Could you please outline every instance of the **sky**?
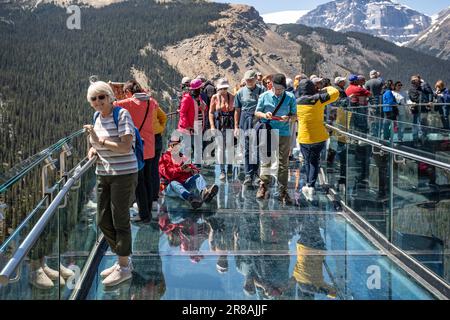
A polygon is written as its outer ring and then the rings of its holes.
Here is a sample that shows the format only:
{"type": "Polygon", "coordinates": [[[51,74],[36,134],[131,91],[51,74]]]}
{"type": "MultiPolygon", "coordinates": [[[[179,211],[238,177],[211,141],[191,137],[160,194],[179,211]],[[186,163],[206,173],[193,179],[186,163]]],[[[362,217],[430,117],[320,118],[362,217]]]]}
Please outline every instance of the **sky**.
{"type": "MultiPolygon", "coordinates": [[[[214,0],[215,2],[248,4],[256,8],[260,14],[264,14],[273,12],[289,10],[311,10],[321,4],[332,1],[330,0],[278,0],[274,1],[270,0],[214,0]]],[[[434,0],[430,1],[418,0],[399,0],[395,1],[408,6],[413,9],[431,16],[448,7],[450,4],[450,0],[434,0]]]]}

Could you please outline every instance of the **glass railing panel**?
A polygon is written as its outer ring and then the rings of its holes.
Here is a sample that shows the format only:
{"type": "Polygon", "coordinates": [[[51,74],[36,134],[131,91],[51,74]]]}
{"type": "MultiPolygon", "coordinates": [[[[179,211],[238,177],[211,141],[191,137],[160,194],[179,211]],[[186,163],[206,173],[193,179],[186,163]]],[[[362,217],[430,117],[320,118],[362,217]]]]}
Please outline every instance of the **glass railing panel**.
{"type": "MultiPolygon", "coordinates": [[[[99,235],[96,223],[96,187],[95,166],[92,166],[75,184],[71,189],[67,195],[66,201],[58,210],[60,226],[60,233],[59,237],[61,254],[60,259],[62,267],[64,271],[62,274],[66,279],[66,284],[61,291],[61,299],[68,299],[71,293],[80,279],[79,276],[85,266],[87,260],[90,253],[97,242],[99,235]]],[[[73,175],[72,171],[69,176],[73,175]]]]}
{"type": "MultiPolygon", "coordinates": [[[[9,284],[0,288],[0,299],[5,300],[58,300],[60,296],[60,290],[65,284],[64,279],[60,278],[59,268],[60,262],[59,239],[59,218],[58,214],[54,214],[42,233],[20,265],[9,284]]],[[[48,207],[42,206],[38,211],[40,216],[48,207]]],[[[33,221],[28,229],[32,229],[37,221],[33,221]]],[[[26,235],[21,235],[20,244],[26,235]]],[[[61,186],[58,183],[57,188],[61,186]]]]}
{"type": "Polygon", "coordinates": [[[0,246],[26,218],[28,213],[40,202],[43,197],[42,176],[42,170],[46,164],[45,159],[50,156],[54,159],[54,167],[50,166],[47,174],[48,188],[47,192],[52,192],[54,182],[58,180],[61,176],[62,163],[65,162],[65,172],[74,167],[86,154],[86,137],[80,130],[69,136],[62,139],[53,145],[22,162],[18,164],[7,172],[2,173],[0,177],[0,246]],[[65,157],[61,157],[61,151],[65,150],[64,155],[68,151],[67,146],[72,146],[69,152],[72,155],[65,157]]]}
{"type": "Polygon", "coordinates": [[[450,241],[450,171],[444,170],[422,162],[399,158],[394,165],[393,215],[392,235],[393,243],[410,254],[414,258],[448,283],[450,283],[450,241]]]}

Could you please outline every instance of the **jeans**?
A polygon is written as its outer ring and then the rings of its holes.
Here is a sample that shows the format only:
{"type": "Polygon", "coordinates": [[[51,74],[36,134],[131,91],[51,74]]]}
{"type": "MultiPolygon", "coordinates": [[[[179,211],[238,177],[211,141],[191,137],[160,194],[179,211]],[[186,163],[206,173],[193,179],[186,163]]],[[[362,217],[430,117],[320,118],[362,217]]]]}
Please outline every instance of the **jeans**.
{"type": "Polygon", "coordinates": [[[304,165],[306,170],[307,186],[314,188],[316,183],[319,172],[320,156],[322,150],[325,146],[326,142],[319,142],[321,143],[307,144],[300,144],[302,153],[304,160],[304,165]]]}
{"type": "Polygon", "coordinates": [[[164,191],[164,194],[169,197],[178,197],[184,200],[187,200],[197,192],[199,193],[205,189],[206,189],[206,182],[203,176],[199,174],[197,174],[187,179],[183,184],[177,181],[172,181],[167,187],[164,191]]]}
{"type": "Polygon", "coordinates": [[[395,111],[387,111],[389,112],[385,112],[385,116],[383,120],[383,139],[386,140],[390,140],[392,131],[393,130],[394,122],[396,119],[396,114],[393,112],[395,111]]]}
{"type": "MultiPolygon", "coordinates": [[[[244,167],[245,175],[253,178],[257,175],[258,171],[258,164],[250,164],[250,141],[256,144],[256,139],[252,139],[248,136],[248,132],[246,132],[244,148],[244,167]]],[[[247,131],[253,128],[253,121],[254,113],[243,111],[241,114],[240,125],[240,129],[247,131]]]]}

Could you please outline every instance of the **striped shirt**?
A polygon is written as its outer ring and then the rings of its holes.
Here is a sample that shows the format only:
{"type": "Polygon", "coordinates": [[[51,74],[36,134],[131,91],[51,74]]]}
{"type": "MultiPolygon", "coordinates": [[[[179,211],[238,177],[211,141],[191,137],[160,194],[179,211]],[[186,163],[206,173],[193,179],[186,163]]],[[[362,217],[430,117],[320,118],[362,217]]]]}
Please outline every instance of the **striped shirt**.
{"type": "MultiPolygon", "coordinates": [[[[101,176],[124,175],[134,173],[138,171],[137,166],[137,160],[132,147],[128,153],[119,153],[112,151],[98,143],[93,143],[91,139],[92,146],[97,150],[98,158],[96,170],[96,174],[101,176]]],[[[121,109],[119,113],[118,129],[114,121],[112,112],[109,116],[104,117],[100,114],[97,118],[94,125],[94,130],[99,138],[106,138],[110,141],[120,142],[120,138],[129,134],[133,135],[133,147],[135,144],[135,139],[134,124],[128,111],[124,109],[121,109]]]]}

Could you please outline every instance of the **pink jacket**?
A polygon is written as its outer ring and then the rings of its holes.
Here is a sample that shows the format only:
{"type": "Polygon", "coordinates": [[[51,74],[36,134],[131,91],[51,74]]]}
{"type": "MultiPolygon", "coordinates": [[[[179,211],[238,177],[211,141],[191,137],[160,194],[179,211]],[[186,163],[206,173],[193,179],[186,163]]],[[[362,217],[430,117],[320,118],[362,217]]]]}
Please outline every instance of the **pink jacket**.
{"type": "Polygon", "coordinates": [[[178,130],[188,132],[194,128],[194,122],[197,120],[198,112],[202,112],[202,127],[203,125],[202,131],[205,127],[207,109],[207,106],[199,96],[200,102],[200,108],[197,103],[191,95],[187,92],[185,92],[182,97],[179,114],[180,114],[178,126],[178,130]]]}

